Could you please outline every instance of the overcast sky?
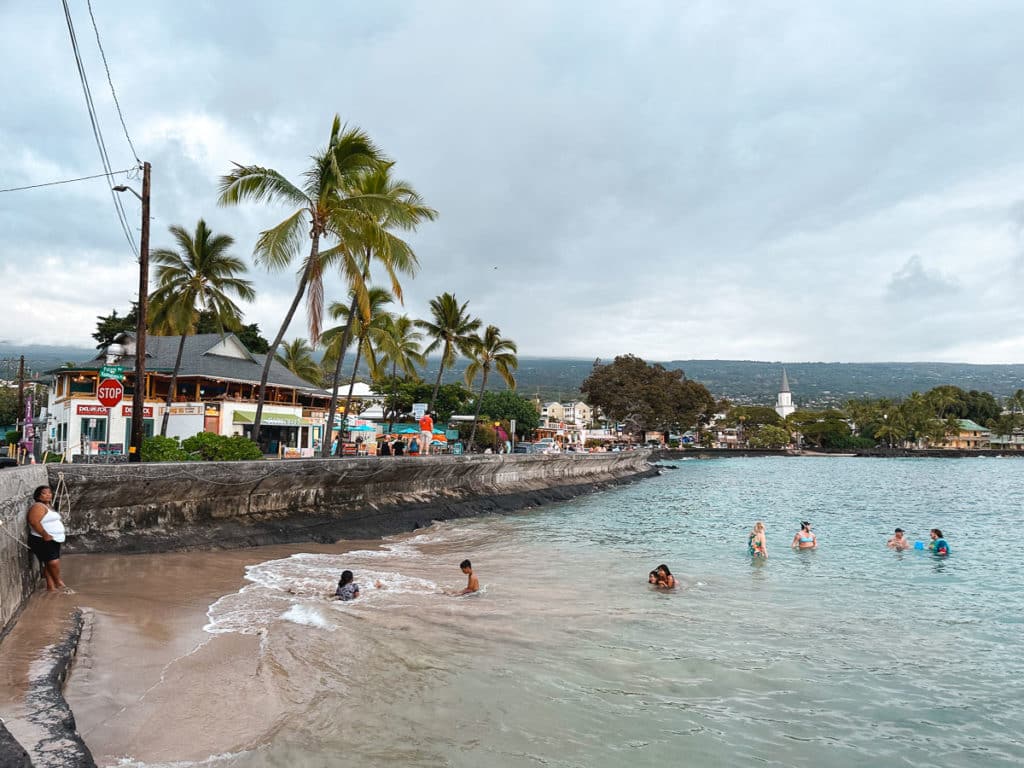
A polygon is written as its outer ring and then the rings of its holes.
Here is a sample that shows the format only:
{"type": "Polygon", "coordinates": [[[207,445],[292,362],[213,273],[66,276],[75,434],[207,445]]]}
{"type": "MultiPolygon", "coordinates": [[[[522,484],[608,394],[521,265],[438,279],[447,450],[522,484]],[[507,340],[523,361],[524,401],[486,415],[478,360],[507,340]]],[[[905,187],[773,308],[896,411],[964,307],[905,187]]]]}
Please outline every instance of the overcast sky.
{"type": "MultiPolygon", "coordinates": [[[[153,163],[153,247],[169,245],[168,225],[194,226],[198,218],[237,238],[237,254],[250,261],[255,235],[291,212],[260,204],[225,210],[215,205],[217,178],[235,162],[273,167],[295,179],[326,140],[334,113],[371,134],[441,216],[412,237],[423,271],[407,284],[406,312],[422,315],[430,298],[449,290],[530,355],[605,357],[630,352],[652,359],[1024,361],[1024,45],[1024,2],[993,2],[604,2],[209,2],[92,2],[117,94],[139,155],[153,163]]],[[[90,345],[96,315],[126,309],[137,293],[137,270],[103,179],[0,195],[0,275],[4,297],[0,341],[90,345]]],[[[101,170],[60,4],[0,1],[3,116],[0,121],[0,188],[93,174],[101,170]]],[[[114,168],[134,163],[116,115],[84,0],[70,0],[73,19],[114,168]]],[[[293,293],[296,275],[251,268],[260,298],[245,311],[271,337],[293,293]]],[[[136,227],[140,206],[130,194],[124,202],[136,227]]],[[[306,318],[299,315],[286,338],[305,334],[306,318]]],[[[330,280],[327,299],[343,298],[340,281],[330,280]]]]}

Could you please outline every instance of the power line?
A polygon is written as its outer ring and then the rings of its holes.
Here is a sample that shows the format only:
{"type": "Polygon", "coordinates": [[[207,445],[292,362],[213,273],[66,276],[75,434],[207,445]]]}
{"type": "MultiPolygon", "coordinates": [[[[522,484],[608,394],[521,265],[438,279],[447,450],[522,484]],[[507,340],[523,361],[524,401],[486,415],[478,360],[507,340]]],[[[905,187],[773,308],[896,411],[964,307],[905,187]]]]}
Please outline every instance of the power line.
{"type": "Polygon", "coordinates": [[[38,188],[64,184],[93,179],[113,176],[123,174],[129,174],[137,170],[133,168],[87,176],[48,182],[18,187],[0,189],[0,193],[28,190],[38,188]]]}
{"type": "Polygon", "coordinates": [[[115,106],[126,138],[136,162],[143,163],[139,158],[129,134],[121,108],[115,91],[105,53],[100,38],[97,25],[93,13],[91,0],[87,0],[87,5],[90,17],[95,34],[97,43],[104,66],[115,106]]]}
{"type": "MultiPolygon", "coordinates": [[[[110,183],[109,174],[113,173],[102,133],[96,113],[75,32],[67,0],[62,0],[63,6],[79,77],[85,98],[89,119],[104,170],[110,183]]],[[[111,182],[110,189],[116,212],[122,229],[134,255],[138,252],[122,203],[111,182]]]]}

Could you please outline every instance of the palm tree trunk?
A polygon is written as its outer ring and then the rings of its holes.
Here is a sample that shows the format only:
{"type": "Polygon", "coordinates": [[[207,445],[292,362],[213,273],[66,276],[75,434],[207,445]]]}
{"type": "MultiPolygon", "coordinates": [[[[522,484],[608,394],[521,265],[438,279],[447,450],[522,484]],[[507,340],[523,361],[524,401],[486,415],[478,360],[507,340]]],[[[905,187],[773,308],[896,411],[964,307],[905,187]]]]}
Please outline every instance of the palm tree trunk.
{"type": "Polygon", "coordinates": [[[314,230],[312,237],[312,243],[309,261],[303,271],[296,294],[278,332],[267,353],[261,376],[256,412],[253,423],[252,438],[253,442],[259,442],[262,414],[266,396],[266,390],[270,368],[286,332],[304,295],[307,284],[315,262],[318,257],[319,233],[314,230]]]}
{"type": "Polygon", "coordinates": [[[357,350],[355,362],[350,380],[349,387],[345,403],[345,413],[347,418],[352,398],[359,365],[361,358],[362,348],[364,337],[361,336],[357,341],[357,350]]]}
{"type": "Polygon", "coordinates": [[[175,364],[170,382],[163,415],[160,433],[160,437],[166,437],[168,425],[170,410],[176,389],[177,378],[180,367],[183,354],[183,349],[185,344],[186,334],[183,333],[178,348],[175,364]]]}
{"type": "Polygon", "coordinates": [[[478,395],[474,418],[469,444],[469,448],[472,449],[474,442],[477,425],[482,404],[482,397],[485,389],[489,371],[485,367],[482,376],[482,381],[480,390],[478,395]]]}
{"type": "Polygon", "coordinates": [[[439,364],[439,368],[430,402],[428,408],[428,413],[434,413],[434,406],[438,393],[444,368],[445,367],[444,362],[449,353],[449,346],[446,342],[439,364]]]}
{"type": "Polygon", "coordinates": [[[389,409],[388,430],[388,434],[390,434],[393,426],[393,418],[396,412],[397,407],[396,403],[397,391],[397,384],[396,380],[397,372],[397,362],[393,360],[392,373],[392,389],[391,408],[389,409]]]}
{"type": "Polygon", "coordinates": [[[351,340],[351,318],[356,306],[357,300],[353,298],[349,311],[349,320],[342,335],[341,345],[332,378],[332,394],[329,407],[326,427],[327,431],[322,448],[322,456],[326,458],[330,457],[333,438],[333,430],[334,418],[337,406],[341,372],[348,344],[351,340]]]}

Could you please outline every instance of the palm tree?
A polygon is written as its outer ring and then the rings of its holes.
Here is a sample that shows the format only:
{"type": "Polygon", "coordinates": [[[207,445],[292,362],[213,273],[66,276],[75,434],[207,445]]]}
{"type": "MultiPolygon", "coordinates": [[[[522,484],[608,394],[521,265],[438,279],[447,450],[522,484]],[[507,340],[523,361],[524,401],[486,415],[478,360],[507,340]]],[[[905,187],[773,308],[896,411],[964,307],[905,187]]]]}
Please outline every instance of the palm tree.
{"type": "MultiPolygon", "coordinates": [[[[426,359],[421,350],[423,334],[417,331],[414,321],[406,315],[397,316],[389,314],[377,342],[381,366],[385,368],[390,364],[392,387],[391,397],[394,404],[397,387],[397,373],[400,368],[406,376],[417,377],[417,366],[423,367],[426,363],[426,359]]],[[[388,432],[391,432],[394,408],[389,411],[388,432]]]]}
{"type": "Polygon", "coordinates": [[[424,350],[427,355],[440,347],[442,351],[438,372],[428,409],[429,412],[433,412],[444,369],[453,365],[459,353],[468,355],[469,343],[482,323],[480,319],[470,317],[467,311],[468,301],[460,306],[455,296],[449,293],[445,293],[429,301],[432,321],[418,320],[415,324],[435,340],[424,350]]]}
{"type": "MultiPolygon", "coordinates": [[[[357,307],[364,322],[371,322],[371,309],[369,296],[365,287],[369,281],[371,266],[374,261],[380,262],[388,274],[393,295],[400,303],[403,299],[402,290],[397,273],[413,275],[418,267],[416,256],[407,243],[393,234],[392,230],[414,230],[420,222],[436,218],[436,211],[426,206],[410,183],[394,178],[391,174],[393,163],[386,163],[356,176],[353,192],[363,197],[387,201],[388,205],[380,207],[374,228],[361,237],[359,232],[352,232],[344,245],[347,250],[346,267],[351,294],[343,340],[339,342],[339,350],[330,384],[332,395],[328,411],[327,434],[332,431],[344,358],[352,332],[348,320],[357,318],[357,307]]],[[[323,456],[329,456],[330,446],[325,442],[323,449],[323,456]]]]}
{"type": "Polygon", "coordinates": [[[466,386],[471,388],[477,374],[482,374],[481,384],[477,399],[473,425],[469,441],[470,449],[473,446],[477,424],[481,409],[483,395],[491,369],[494,368],[502,377],[510,389],[515,389],[516,383],[512,371],[518,367],[517,346],[512,340],[502,338],[499,330],[496,326],[488,325],[483,336],[473,335],[467,345],[471,360],[465,372],[466,386]]]}
{"type": "Polygon", "coordinates": [[[296,338],[292,342],[283,344],[281,353],[275,356],[278,362],[298,377],[309,382],[319,384],[323,377],[323,372],[320,366],[312,357],[312,349],[306,340],[301,338],[296,338]]]}
{"type": "Polygon", "coordinates": [[[229,296],[251,301],[255,296],[251,282],[236,276],[247,271],[243,261],[227,253],[235,242],[229,235],[212,233],[204,220],[200,219],[192,236],[181,226],[172,226],[169,230],[179,249],[155,249],[149,257],[157,264],[156,272],[157,288],[151,297],[152,313],[150,326],[181,335],[159,435],[166,436],[170,409],[176,389],[186,336],[193,333],[200,310],[213,314],[221,330],[239,327],[242,312],[229,296]]]}
{"type": "Polygon", "coordinates": [[[356,343],[356,356],[350,379],[348,393],[345,401],[344,412],[348,415],[361,359],[365,357],[372,377],[378,374],[378,365],[375,350],[375,342],[386,325],[389,315],[384,307],[393,301],[393,295],[383,288],[370,287],[367,292],[369,302],[370,318],[367,322],[358,310],[353,315],[350,308],[337,302],[331,305],[330,312],[335,319],[345,318],[348,331],[356,343]]]}
{"type": "Polygon", "coordinates": [[[363,195],[355,183],[359,177],[376,169],[387,162],[366,133],[357,128],[342,127],[339,116],[335,116],[327,146],[312,156],[312,166],[305,172],[302,184],[294,184],[276,170],[255,166],[238,166],[220,179],[220,205],[235,205],[247,200],[258,202],[281,203],[296,207],[295,211],[277,225],[260,233],[254,249],[254,260],[271,270],[281,270],[291,265],[308,234],[311,250],[300,266],[297,290],[278,332],[270,346],[262,372],[252,437],[258,441],[270,365],[304,296],[307,300],[310,343],[315,347],[319,342],[323,309],[323,274],[337,265],[347,281],[359,291],[365,290],[361,267],[355,260],[348,240],[358,237],[361,242],[388,249],[387,238],[378,223],[394,207],[392,202],[377,195],[363,195]],[[335,240],[335,246],[321,251],[321,242],[335,240]]]}

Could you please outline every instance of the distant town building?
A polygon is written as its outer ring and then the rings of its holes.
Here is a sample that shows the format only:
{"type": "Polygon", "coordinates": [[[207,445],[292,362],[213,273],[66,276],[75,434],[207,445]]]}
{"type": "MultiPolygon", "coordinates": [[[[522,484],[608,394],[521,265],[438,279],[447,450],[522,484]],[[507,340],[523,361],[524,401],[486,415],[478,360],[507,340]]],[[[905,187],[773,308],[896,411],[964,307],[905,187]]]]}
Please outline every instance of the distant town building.
{"type": "Polygon", "coordinates": [[[774,409],[779,416],[784,419],[795,412],[796,408],[793,402],[787,375],[785,368],[783,367],[781,387],[777,397],[777,402],[774,409]]]}
{"type": "Polygon", "coordinates": [[[992,432],[986,428],[969,419],[959,419],[959,430],[957,434],[947,436],[942,443],[942,448],[967,450],[986,449],[990,447],[992,432]]]}

